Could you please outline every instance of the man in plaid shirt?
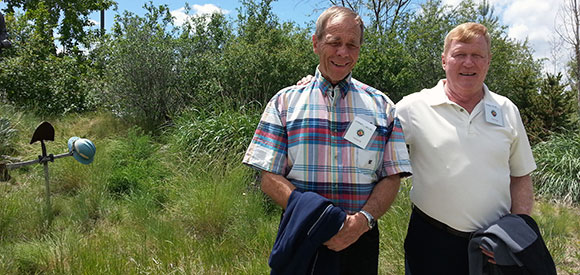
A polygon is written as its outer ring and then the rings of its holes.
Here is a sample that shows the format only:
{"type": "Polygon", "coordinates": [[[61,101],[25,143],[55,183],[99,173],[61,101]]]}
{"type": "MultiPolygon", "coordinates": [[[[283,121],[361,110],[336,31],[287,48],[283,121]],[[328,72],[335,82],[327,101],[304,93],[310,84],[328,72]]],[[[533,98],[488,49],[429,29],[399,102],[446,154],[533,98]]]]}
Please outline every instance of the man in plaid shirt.
{"type": "Polygon", "coordinates": [[[376,220],[384,214],[393,202],[399,190],[401,176],[410,175],[411,169],[400,124],[394,117],[395,108],[391,100],[381,92],[351,77],[351,72],[358,60],[364,29],[362,19],[350,9],[342,7],[331,7],[320,15],[316,24],[316,31],[312,38],[314,51],[320,58],[314,77],[309,83],[288,87],[278,92],[267,105],[257,129],[242,162],[262,171],[261,187],[264,192],[283,208],[287,206],[288,200],[293,190],[314,192],[328,199],[348,214],[340,231],[324,244],[328,249],[339,252],[341,274],[376,274],[378,269],[379,233],[376,220]]]}

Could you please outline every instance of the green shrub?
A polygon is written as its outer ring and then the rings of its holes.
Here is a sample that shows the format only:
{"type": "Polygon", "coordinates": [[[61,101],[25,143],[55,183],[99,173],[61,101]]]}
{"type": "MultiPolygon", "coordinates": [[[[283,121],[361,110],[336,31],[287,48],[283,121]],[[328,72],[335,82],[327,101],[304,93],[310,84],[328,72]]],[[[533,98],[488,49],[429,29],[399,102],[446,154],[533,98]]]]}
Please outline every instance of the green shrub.
{"type": "Polygon", "coordinates": [[[567,134],[554,134],[548,141],[540,143],[534,146],[533,150],[538,165],[538,169],[532,173],[533,178],[537,189],[537,193],[553,198],[562,199],[567,202],[580,203],[580,133],[569,133],[567,134]]]}
{"type": "Polygon", "coordinates": [[[0,98],[4,97],[6,101],[17,106],[34,111],[41,115],[59,115],[71,112],[80,112],[94,109],[94,103],[85,90],[84,83],[86,77],[86,68],[77,60],[73,57],[67,56],[60,57],[51,55],[44,59],[36,56],[21,56],[4,60],[0,64],[0,98]]]}

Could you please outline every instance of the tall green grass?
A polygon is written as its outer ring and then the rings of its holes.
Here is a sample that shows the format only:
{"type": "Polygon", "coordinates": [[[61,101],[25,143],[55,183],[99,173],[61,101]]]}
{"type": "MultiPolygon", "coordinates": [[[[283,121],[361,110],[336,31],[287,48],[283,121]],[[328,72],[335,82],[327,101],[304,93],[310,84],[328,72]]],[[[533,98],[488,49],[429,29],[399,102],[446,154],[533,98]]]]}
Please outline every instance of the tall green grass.
{"type": "Polygon", "coordinates": [[[570,133],[566,134],[554,134],[548,141],[537,144],[533,149],[538,168],[532,175],[533,175],[537,193],[546,197],[559,199],[576,204],[580,203],[580,133],[570,133]]]}
{"type": "Polygon", "coordinates": [[[260,118],[261,110],[257,110],[256,106],[249,105],[233,110],[223,106],[213,107],[209,107],[206,109],[193,109],[183,114],[180,118],[175,121],[175,125],[168,132],[168,140],[167,142],[175,156],[179,158],[175,161],[204,162],[208,165],[212,165],[215,161],[223,162],[225,158],[233,158],[229,161],[235,163],[242,160],[241,158],[252,137],[260,118]]]}

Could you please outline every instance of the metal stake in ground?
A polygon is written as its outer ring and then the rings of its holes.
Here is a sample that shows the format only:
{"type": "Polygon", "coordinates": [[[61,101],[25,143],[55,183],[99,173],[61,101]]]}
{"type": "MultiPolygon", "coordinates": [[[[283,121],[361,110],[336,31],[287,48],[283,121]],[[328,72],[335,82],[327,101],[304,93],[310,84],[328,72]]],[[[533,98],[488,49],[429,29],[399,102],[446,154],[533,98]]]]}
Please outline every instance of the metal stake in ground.
{"type": "Polygon", "coordinates": [[[46,208],[49,224],[52,220],[52,210],[50,196],[50,189],[49,178],[48,163],[49,161],[53,162],[55,157],[51,154],[47,156],[45,141],[54,141],[54,128],[51,124],[47,122],[43,122],[36,128],[31,139],[30,144],[40,141],[42,149],[42,154],[39,158],[39,162],[43,164],[44,168],[45,185],[46,193],[46,200],[47,208],[46,208]]]}

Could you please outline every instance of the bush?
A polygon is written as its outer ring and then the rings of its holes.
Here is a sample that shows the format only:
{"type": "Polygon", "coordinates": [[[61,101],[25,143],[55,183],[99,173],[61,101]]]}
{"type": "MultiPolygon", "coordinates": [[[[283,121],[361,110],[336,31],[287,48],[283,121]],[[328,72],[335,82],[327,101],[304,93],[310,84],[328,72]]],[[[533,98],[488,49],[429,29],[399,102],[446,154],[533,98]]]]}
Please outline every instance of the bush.
{"type": "Polygon", "coordinates": [[[93,109],[94,105],[87,93],[83,84],[86,77],[86,71],[81,61],[69,56],[58,57],[51,55],[46,58],[24,55],[18,57],[7,59],[0,62],[0,98],[4,98],[7,102],[26,109],[30,109],[40,115],[60,115],[71,112],[81,112],[93,109]]]}
{"type": "Polygon", "coordinates": [[[533,150],[538,165],[538,169],[532,173],[538,194],[547,196],[552,198],[563,199],[568,202],[576,203],[580,203],[580,133],[569,133],[567,134],[554,134],[548,141],[540,143],[534,146],[533,150]]]}

